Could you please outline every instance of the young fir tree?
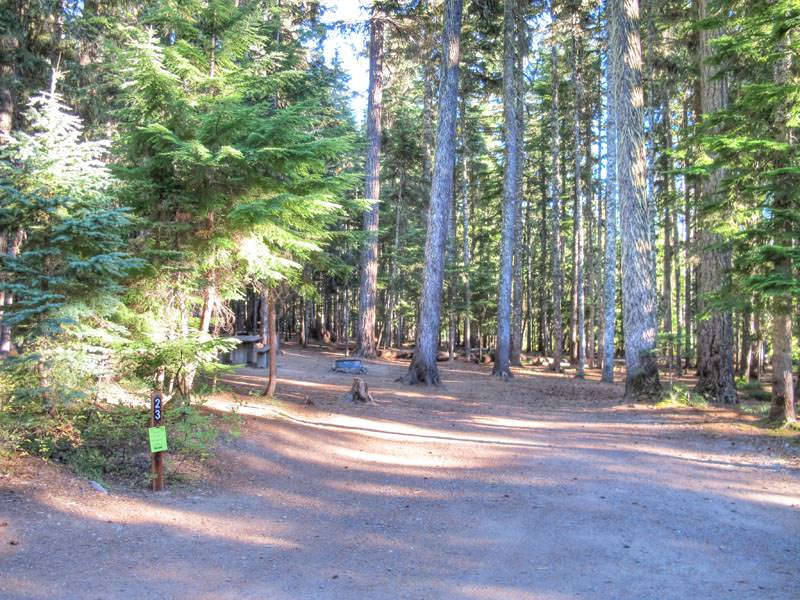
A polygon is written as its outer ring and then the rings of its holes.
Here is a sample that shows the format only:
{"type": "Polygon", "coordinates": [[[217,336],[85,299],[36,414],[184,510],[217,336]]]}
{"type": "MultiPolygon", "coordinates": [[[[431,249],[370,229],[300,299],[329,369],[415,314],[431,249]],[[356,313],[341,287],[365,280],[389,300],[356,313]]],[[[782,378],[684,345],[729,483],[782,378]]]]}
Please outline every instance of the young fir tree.
{"type": "MultiPolygon", "coordinates": [[[[145,252],[163,276],[143,279],[136,293],[136,305],[151,316],[143,334],[149,344],[194,343],[199,350],[207,345],[210,324],[223,308],[224,301],[240,297],[248,284],[268,289],[300,267],[299,260],[320,249],[331,223],[342,215],[339,201],[350,185],[350,178],[332,168],[349,150],[353,138],[330,123],[331,111],[321,105],[323,98],[306,71],[297,39],[277,42],[276,25],[255,3],[242,7],[233,1],[222,0],[211,3],[189,3],[196,11],[175,10],[157,4],[143,13],[125,56],[125,98],[120,175],[126,183],[123,197],[147,223],[145,252]],[[193,322],[195,310],[201,317],[193,322]]],[[[185,353],[190,357],[176,386],[185,395],[191,391],[193,372],[191,351],[185,353]]]]}
{"type": "Polygon", "coordinates": [[[105,165],[108,143],[84,140],[81,119],[70,113],[57,94],[43,93],[31,99],[25,118],[29,130],[15,132],[1,151],[0,230],[22,240],[17,253],[0,255],[1,287],[5,296],[13,295],[15,302],[2,315],[3,324],[14,332],[13,340],[19,354],[2,362],[4,371],[12,378],[15,398],[42,398],[50,415],[55,415],[59,403],[91,392],[100,376],[111,372],[115,360],[114,347],[126,334],[113,318],[121,309],[122,281],[143,263],[129,254],[130,213],[117,205],[112,196],[114,182],[105,165]]]}

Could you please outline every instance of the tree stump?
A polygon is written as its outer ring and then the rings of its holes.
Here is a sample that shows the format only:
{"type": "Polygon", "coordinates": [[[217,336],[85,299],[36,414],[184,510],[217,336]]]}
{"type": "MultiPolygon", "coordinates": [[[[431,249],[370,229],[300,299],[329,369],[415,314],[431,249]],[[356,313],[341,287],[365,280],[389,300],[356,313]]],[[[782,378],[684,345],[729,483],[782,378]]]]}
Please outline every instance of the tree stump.
{"type": "Polygon", "coordinates": [[[354,377],[352,388],[345,396],[346,399],[352,402],[372,402],[373,398],[369,392],[367,384],[362,378],[354,377]]]}

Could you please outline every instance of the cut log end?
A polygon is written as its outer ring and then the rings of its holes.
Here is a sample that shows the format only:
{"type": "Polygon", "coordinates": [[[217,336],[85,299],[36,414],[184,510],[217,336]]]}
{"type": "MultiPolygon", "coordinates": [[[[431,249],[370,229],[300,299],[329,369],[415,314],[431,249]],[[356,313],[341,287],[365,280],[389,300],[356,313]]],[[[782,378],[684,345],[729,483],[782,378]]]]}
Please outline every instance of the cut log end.
{"type": "Polygon", "coordinates": [[[369,391],[366,383],[362,378],[354,377],[352,387],[350,391],[345,396],[346,399],[352,402],[372,402],[374,401],[369,391]]]}

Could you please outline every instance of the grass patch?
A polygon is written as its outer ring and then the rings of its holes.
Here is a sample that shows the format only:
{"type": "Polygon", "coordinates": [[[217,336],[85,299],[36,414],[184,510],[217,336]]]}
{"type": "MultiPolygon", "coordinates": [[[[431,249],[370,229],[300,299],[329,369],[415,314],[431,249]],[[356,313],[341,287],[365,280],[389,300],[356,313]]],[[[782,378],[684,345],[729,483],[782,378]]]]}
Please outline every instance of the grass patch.
{"type": "Polygon", "coordinates": [[[745,401],[740,403],[739,408],[740,411],[745,414],[754,416],[763,419],[767,419],[770,409],[771,404],[763,402],[754,402],[745,400],[745,401]]]}
{"type": "Polygon", "coordinates": [[[657,408],[691,407],[692,408],[709,408],[709,403],[702,395],[698,394],[682,384],[672,384],[669,388],[665,389],[660,400],[656,405],[657,408]]]}

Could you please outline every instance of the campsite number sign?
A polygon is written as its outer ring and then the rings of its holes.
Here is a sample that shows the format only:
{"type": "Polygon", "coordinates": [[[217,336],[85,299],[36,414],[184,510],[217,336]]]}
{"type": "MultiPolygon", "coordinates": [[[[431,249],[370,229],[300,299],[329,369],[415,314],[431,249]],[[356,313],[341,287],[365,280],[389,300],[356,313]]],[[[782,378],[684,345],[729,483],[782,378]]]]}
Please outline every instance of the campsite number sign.
{"type": "Polygon", "coordinates": [[[166,430],[162,423],[162,408],[163,400],[160,392],[155,392],[151,397],[151,425],[148,431],[149,442],[152,458],[152,483],[153,491],[163,491],[165,486],[164,477],[164,469],[163,452],[168,449],[167,445],[166,430]]]}
{"type": "Polygon", "coordinates": [[[161,420],[161,415],[162,399],[160,395],[156,393],[153,397],[152,404],[152,409],[153,419],[154,423],[160,424],[161,420]]]}

